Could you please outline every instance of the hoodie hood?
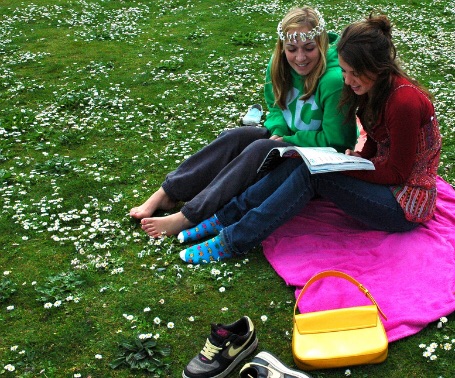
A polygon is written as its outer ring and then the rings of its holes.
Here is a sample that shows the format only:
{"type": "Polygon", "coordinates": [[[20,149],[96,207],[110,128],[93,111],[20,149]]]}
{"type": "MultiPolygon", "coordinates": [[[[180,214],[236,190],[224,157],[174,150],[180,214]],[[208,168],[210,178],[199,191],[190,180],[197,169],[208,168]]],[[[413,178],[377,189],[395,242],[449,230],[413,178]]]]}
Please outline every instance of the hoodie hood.
{"type": "Polygon", "coordinates": [[[339,68],[338,56],[337,49],[336,49],[338,41],[340,40],[340,36],[338,34],[331,32],[328,33],[329,39],[329,46],[327,54],[327,69],[337,67],[335,68],[339,68]]]}

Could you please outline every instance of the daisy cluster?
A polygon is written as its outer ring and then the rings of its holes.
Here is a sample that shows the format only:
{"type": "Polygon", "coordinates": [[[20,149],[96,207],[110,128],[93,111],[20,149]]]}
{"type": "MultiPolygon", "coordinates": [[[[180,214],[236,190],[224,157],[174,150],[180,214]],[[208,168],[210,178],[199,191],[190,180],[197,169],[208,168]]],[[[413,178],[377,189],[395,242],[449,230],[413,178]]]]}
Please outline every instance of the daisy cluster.
{"type": "Polygon", "coordinates": [[[175,257],[182,246],[175,243],[175,239],[164,236],[157,239],[149,239],[144,247],[138,254],[138,259],[145,259],[154,258],[154,264],[141,263],[141,268],[152,272],[155,278],[164,281],[173,282],[177,282],[183,279],[193,279],[199,282],[206,282],[208,283],[195,284],[193,288],[195,294],[202,292],[206,289],[207,284],[213,285],[221,293],[234,286],[235,282],[244,275],[244,266],[249,265],[249,259],[246,258],[234,264],[220,263],[216,263],[204,265],[196,265],[188,264],[183,267],[175,262],[175,257]]]}
{"type": "Polygon", "coordinates": [[[35,4],[30,4],[19,9],[15,9],[11,17],[4,19],[9,23],[21,22],[26,23],[31,23],[44,20],[52,24],[57,28],[67,28],[74,33],[68,35],[76,40],[80,40],[88,42],[94,40],[112,40],[127,41],[141,34],[140,21],[147,20],[150,12],[149,8],[143,4],[139,4],[134,7],[126,7],[118,9],[109,9],[95,2],[85,1],[74,2],[68,7],[57,5],[39,6],[35,4]]]}
{"type": "Polygon", "coordinates": [[[425,351],[421,355],[430,362],[431,361],[443,360],[448,361],[453,361],[455,354],[454,355],[455,347],[455,330],[448,323],[448,319],[445,317],[441,317],[437,325],[438,332],[436,334],[436,340],[426,344],[423,343],[418,346],[425,351]]]}

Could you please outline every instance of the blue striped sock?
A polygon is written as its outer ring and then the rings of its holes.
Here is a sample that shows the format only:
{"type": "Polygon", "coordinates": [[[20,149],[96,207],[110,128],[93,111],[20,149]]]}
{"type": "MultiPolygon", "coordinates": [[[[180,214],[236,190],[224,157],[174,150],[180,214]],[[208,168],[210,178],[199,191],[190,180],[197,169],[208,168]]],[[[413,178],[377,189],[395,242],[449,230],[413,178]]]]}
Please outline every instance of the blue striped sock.
{"type": "Polygon", "coordinates": [[[180,252],[180,256],[182,260],[188,263],[194,264],[207,263],[212,261],[216,261],[227,258],[232,257],[232,255],[227,249],[220,236],[218,235],[210,239],[201,243],[188,248],[180,252]]]}
{"type": "Polygon", "coordinates": [[[205,238],[209,236],[216,235],[224,228],[214,214],[213,216],[205,220],[194,227],[180,232],[177,237],[181,244],[186,242],[199,240],[205,238]]]}

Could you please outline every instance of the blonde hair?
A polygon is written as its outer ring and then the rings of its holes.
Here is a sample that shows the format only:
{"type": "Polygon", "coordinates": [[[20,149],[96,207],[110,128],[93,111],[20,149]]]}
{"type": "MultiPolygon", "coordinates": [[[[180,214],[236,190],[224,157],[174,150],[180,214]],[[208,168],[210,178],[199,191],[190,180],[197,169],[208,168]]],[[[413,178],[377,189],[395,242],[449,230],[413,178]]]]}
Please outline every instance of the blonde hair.
{"type": "MultiPolygon", "coordinates": [[[[292,83],[291,68],[286,58],[284,48],[286,42],[278,38],[272,60],[271,71],[271,80],[276,104],[282,109],[286,109],[286,99],[289,92],[292,88],[292,83]]],[[[304,86],[304,93],[300,99],[305,100],[309,98],[316,90],[319,79],[325,72],[326,68],[326,56],[328,49],[329,41],[327,32],[324,30],[314,38],[314,40],[320,53],[320,58],[315,68],[305,77],[304,86]]],[[[304,7],[291,9],[285,16],[281,22],[281,26],[282,30],[285,35],[291,30],[299,29],[305,27],[311,30],[318,26],[320,22],[318,15],[311,7],[306,6],[304,7]]]]}

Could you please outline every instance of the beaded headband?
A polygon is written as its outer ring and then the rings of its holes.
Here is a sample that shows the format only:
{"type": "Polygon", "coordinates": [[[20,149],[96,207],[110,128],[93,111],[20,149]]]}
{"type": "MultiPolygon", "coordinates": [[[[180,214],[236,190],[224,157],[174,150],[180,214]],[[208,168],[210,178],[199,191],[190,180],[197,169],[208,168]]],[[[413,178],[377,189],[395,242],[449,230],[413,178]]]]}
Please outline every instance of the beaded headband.
{"type": "Polygon", "coordinates": [[[322,16],[317,9],[314,10],[318,17],[319,21],[318,25],[308,32],[301,32],[299,33],[295,32],[291,34],[288,33],[284,34],[282,27],[282,21],[279,22],[277,29],[277,33],[280,40],[283,41],[287,40],[296,42],[298,36],[303,43],[307,40],[313,40],[315,37],[320,35],[325,29],[325,22],[322,16]]]}

